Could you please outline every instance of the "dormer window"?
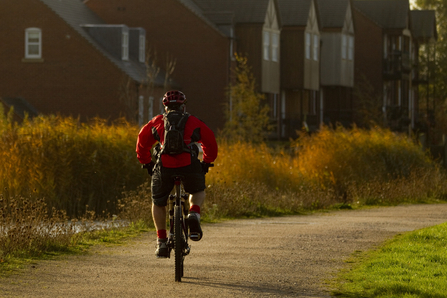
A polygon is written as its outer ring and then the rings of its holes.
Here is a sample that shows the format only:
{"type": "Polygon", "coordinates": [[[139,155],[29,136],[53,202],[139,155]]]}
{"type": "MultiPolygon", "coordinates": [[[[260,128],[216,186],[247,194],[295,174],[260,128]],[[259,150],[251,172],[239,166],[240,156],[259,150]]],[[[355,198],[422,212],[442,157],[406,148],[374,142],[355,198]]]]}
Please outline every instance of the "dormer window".
{"type": "Polygon", "coordinates": [[[126,60],[125,61],[129,60],[129,37],[128,32],[123,32],[122,35],[122,60],[126,60]]]}
{"type": "Polygon", "coordinates": [[[263,54],[264,60],[270,60],[270,32],[266,31],[263,31],[263,54]]]}
{"type": "Polygon", "coordinates": [[[42,57],[42,32],[40,28],[27,28],[25,31],[25,58],[28,59],[41,59],[42,57]]]}
{"type": "Polygon", "coordinates": [[[139,62],[144,63],[145,61],[145,44],[146,42],[145,37],[144,35],[140,35],[139,38],[139,62]]]}
{"type": "Polygon", "coordinates": [[[279,34],[277,33],[272,33],[272,61],[277,62],[279,61],[279,34]]]}
{"type": "Polygon", "coordinates": [[[342,59],[349,60],[353,60],[354,50],[354,37],[349,35],[343,34],[342,35],[342,59]]]}
{"type": "Polygon", "coordinates": [[[315,34],[313,36],[313,59],[314,61],[318,61],[319,59],[319,36],[315,34]]]}
{"type": "Polygon", "coordinates": [[[307,59],[311,59],[311,33],[307,32],[305,34],[305,58],[307,59]]]}

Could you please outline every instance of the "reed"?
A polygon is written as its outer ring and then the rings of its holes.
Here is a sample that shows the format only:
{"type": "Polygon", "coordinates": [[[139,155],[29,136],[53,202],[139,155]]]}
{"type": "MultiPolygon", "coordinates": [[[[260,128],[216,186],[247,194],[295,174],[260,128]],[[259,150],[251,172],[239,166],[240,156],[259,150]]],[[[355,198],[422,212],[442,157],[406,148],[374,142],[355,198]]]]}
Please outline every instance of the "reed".
{"type": "Polygon", "coordinates": [[[111,124],[101,119],[94,119],[89,124],[81,123],[78,119],[55,116],[43,117],[27,120],[19,125],[3,119],[3,125],[0,129],[2,141],[0,145],[0,185],[1,193],[6,197],[44,198],[49,209],[65,210],[70,217],[78,217],[84,215],[87,206],[97,214],[108,214],[116,212],[116,204],[124,188],[134,189],[144,182],[145,177],[135,157],[135,139],[138,132],[138,128],[122,120],[111,124]]]}
{"type": "MultiPolygon", "coordinates": [[[[11,117],[2,117],[0,112],[0,197],[0,257],[15,253],[25,252],[36,253],[69,246],[78,240],[79,224],[72,218],[97,219],[118,219],[152,226],[150,181],[146,171],[142,170],[136,158],[135,147],[138,127],[123,120],[110,123],[102,119],[95,119],[88,123],[81,123],[78,119],[55,116],[43,116],[17,124],[12,122],[11,117]]],[[[385,129],[377,128],[366,130],[322,127],[318,133],[293,140],[291,146],[275,147],[263,143],[219,141],[219,155],[214,166],[207,175],[207,197],[203,210],[203,220],[226,218],[293,214],[335,206],[374,205],[386,205],[434,200],[446,200],[447,191],[445,170],[441,168],[413,140],[385,129]]],[[[83,232],[91,229],[87,225],[83,232]]]]}

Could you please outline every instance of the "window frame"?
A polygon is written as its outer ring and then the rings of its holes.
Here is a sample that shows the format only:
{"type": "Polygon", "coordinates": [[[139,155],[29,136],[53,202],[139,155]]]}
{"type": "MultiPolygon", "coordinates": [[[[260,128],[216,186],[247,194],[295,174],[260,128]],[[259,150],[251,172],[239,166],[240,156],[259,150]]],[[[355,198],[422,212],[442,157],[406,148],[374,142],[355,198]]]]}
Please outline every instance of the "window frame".
{"type": "Polygon", "coordinates": [[[123,31],[122,34],[122,42],[121,46],[122,50],[122,54],[121,56],[122,60],[127,61],[129,60],[129,33],[123,31]]]}
{"type": "Polygon", "coordinates": [[[41,59],[42,57],[42,30],[39,28],[35,27],[25,28],[25,58],[28,59],[41,59]],[[30,42],[30,34],[35,34],[36,32],[38,36],[37,41],[38,42],[30,42]],[[37,46],[38,52],[37,54],[32,54],[30,50],[30,46],[37,46]]]}
{"type": "Polygon", "coordinates": [[[319,61],[319,36],[316,34],[314,34],[313,37],[313,43],[312,47],[313,51],[313,60],[315,61],[319,61]]]}
{"type": "Polygon", "coordinates": [[[263,59],[266,61],[270,61],[270,32],[265,30],[263,32],[263,59]]]}
{"type": "Polygon", "coordinates": [[[145,45],[146,41],[145,36],[141,34],[139,37],[139,62],[144,63],[145,63],[145,45]]]}
{"type": "Polygon", "coordinates": [[[348,40],[347,35],[342,33],[341,40],[341,58],[344,60],[346,60],[348,56],[348,40]]]}
{"type": "Polygon", "coordinates": [[[275,32],[272,32],[271,35],[271,42],[272,40],[271,47],[271,60],[274,62],[278,62],[279,60],[279,48],[280,38],[280,34],[275,32]]]}
{"type": "Polygon", "coordinates": [[[309,32],[305,32],[305,59],[311,60],[311,33],[309,32]]]}

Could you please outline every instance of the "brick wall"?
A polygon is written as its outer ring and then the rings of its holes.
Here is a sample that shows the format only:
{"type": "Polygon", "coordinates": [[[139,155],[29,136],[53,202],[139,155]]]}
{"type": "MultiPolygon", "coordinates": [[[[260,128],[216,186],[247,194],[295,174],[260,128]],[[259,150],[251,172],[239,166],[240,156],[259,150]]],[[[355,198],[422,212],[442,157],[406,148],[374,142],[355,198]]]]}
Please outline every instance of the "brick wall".
{"type": "Polygon", "coordinates": [[[228,85],[229,71],[229,39],[224,36],[176,0],[89,0],[86,4],[106,22],[112,24],[120,24],[124,23],[131,27],[144,27],[149,46],[157,52],[157,63],[164,70],[167,56],[176,59],[176,66],[172,77],[188,98],[188,111],[205,121],[213,129],[221,128],[224,122],[223,105],[226,101],[226,89],[228,85]]]}
{"type": "Polygon", "coordinates": [[[38,0],[21,0],[19,1],[3,1],[0,13],[0,34],[3,38],[3,45],[8,45],[0,47],[0,96],[9,97],[22,97],[42,113],[59,113],[63,115],[81,116],[82,120],[96,116],[113,119],[120,116],[126,108],[119,100],[121,82],[126,81],[126,76],[109,60],[44,4],[38,0]],[[25,55],[25,29],[30,27],[39,27],[42,31],[42,54],[43,62],[22,62],[25,55]]]}

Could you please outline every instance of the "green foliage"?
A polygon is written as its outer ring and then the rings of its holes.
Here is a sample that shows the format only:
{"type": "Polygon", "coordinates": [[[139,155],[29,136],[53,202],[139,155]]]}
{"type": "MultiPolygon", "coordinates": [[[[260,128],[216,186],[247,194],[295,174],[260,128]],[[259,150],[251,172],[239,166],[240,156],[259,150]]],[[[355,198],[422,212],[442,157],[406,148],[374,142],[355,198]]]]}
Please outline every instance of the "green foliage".
{"type": "Polygon", "coordinates": [[[265,139],[267,132],[272,129],[269,117],[269,108],[265,103],[265,97],[256,91],[255,81],[246,57],[236,56],[236,61],[237,65],[234,73],[235,79],[235,83],[230,85],[229,90],[229,94],[231,102],[230,106],[227,106],[225,110],[226,114],[226,122],[223,130],[222,135],[232,141],[237,141],[260,142],[265,139]]]}
{"type": "Polygon", "coordinates": [[[447,223],[416,231],[397,237],[369,256],[366,261],[363,261],[352,270],[341,275],[339,279],[341,287],[334,292],[338,297],[447,297],[447,250],[447,223]]]}
{"type": "Polygon", "coordinates": [[[116,204],[124,188],[134,189],[144,181],[146,177],[141,169],[135,157],[135,140],[138,133],[138,128],[123,121],[108,125],[105,120],[97,119],[88,124],[82,123],[75,119],[52,116],[41,116],[30,121],[26,121],[20,125],[6,121],[2,122],[0,150],[0,187],[3,197],[11,197],[20,196],[30,198],[44,198],[50,210],[54,207],[59,210],[65,210],[70,217],[82,216],[86,210],[86,206],[98,214],[112,213],[116,211],[116,204]]]}
{"type": "MultiPolygon", "coordinates": [[[[427,86],[422,85],[422,87],[425,92],[425,96],[431,95],[435,97],[437,129],[442,131],[442,133],[447,134],[446,126],[447,122],[446,111],[447,113],[447,84],[444,83],[447,81],[447,2],[444,0],[416,0],[415,2],[418,9],[427,9],[436,11],[436,21],[438,38],[436,42],[435,50],[429,47],[425,49],[425,52],[421,63],[427,65],[429,62],[424,61],[424,57],[429,56],[432,61],[434,56],[436,55],[435,61],[430,63],[430,69],[429,78],[433,86],[428,86],[429,90],[424,89],[427,86]]],[[[420,104],[425,105],[424,100],[420,104]]]]}

